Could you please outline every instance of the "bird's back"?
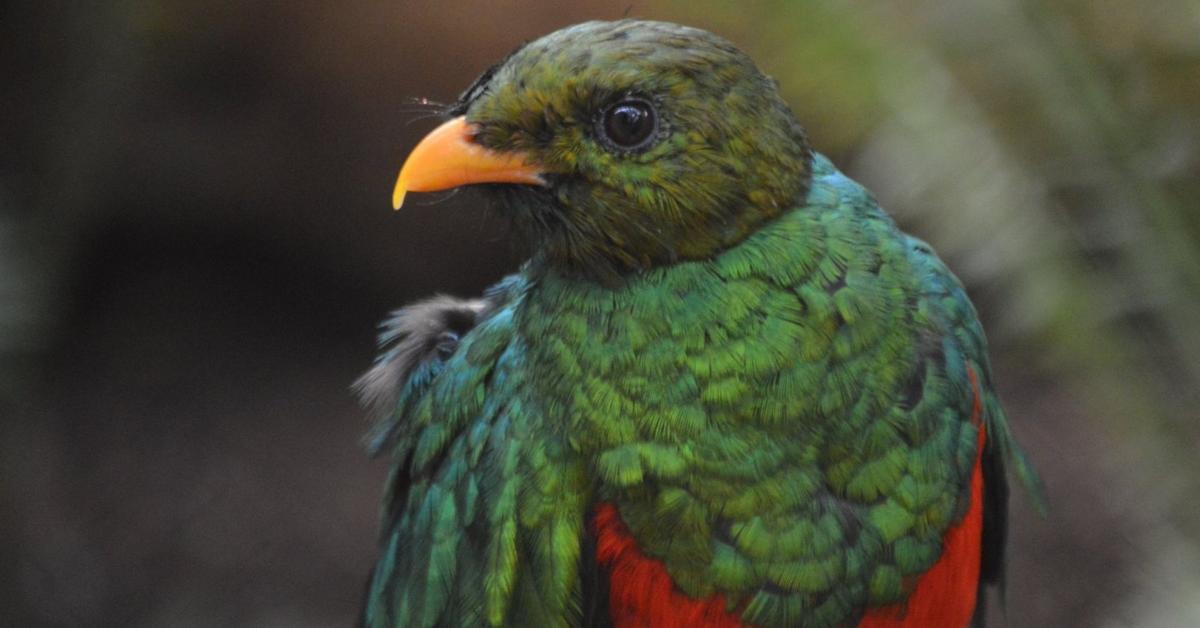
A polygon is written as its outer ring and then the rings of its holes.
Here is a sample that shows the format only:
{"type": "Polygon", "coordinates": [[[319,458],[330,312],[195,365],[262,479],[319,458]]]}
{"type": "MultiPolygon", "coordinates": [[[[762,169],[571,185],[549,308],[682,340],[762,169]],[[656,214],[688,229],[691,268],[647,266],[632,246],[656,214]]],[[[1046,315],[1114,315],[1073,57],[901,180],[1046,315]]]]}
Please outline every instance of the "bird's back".
{"type": "Polygon", "coordinates": [[[766,626],[842,626],[869,611],[903,602],[942,553],[944,534],[971,510],[980,426],[1002,420],[991,392],[982,333],[959,284],[923,244],[899,232],[865,191],[817,156],[812,186],[803,202],[714,259],[655,268],[614,288],[532,265],[497,289],[479,309],[478,323],[448,355],[425,353],[395,386],[402,390],[384,440],[398,461],[385,526],[384,551],[370,587],[366,616],[368,625],[574,625],[599,618],[621,625],[669,625],[668,614],[766,626]],[[616,551],[617,531],[633,542],[636,555],[616,551]],[[663,573],[676,600],[659,591],[663,573]]]}

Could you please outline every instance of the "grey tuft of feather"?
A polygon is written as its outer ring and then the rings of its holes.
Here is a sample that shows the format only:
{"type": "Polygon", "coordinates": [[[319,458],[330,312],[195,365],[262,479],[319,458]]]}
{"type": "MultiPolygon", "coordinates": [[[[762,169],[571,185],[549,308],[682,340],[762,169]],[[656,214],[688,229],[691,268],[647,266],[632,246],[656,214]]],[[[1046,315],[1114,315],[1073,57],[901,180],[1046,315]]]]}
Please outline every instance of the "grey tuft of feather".
{"type": "Polygon", "coordinates": [[[488,301],[484,299],[460,299],[442,295],[395,310],[383,324],[377,341],[382,351],[373,366],[353,383],[352,388],[357,394],[361,403],[376,421],[383,421],[395,411],[400,393],[413,371],[424,363],[434,360],[444,360],[453,354],[461,337],[471,330],[488,307],[488,301]]]}

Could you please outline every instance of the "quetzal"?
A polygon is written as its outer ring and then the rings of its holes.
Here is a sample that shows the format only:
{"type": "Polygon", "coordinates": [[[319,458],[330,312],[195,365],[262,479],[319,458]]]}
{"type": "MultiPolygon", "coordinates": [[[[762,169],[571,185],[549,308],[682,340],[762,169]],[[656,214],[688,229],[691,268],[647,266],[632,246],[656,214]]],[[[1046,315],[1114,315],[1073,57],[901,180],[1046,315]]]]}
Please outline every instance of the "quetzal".
{"type": "Polygon", "coordinates": [[[532,256],[519,270],[473,301],[443,297],[401,309],[383,326],[383,353],[358,386],[381,416],[371,444],[395,457],[383,508],[381,553],[369,583],[362,618],[366,627],[561,626],[961,627],[982,619],[982,587],[1001,581],[1007,501],[1006,464],[1032,477],[1011,436],[993,387],[983,331],[962,286],[926,244],[899,231],[869,193],[816,153],[771,80],[731,43],[704,31],[667,23],[626,20],[578,24],[524,45],[486,72],[447,111],[452,118],[421,141],[401,169],[393,200],[398,209],[406,193],[476,185],[531,238],[532,256]]]}

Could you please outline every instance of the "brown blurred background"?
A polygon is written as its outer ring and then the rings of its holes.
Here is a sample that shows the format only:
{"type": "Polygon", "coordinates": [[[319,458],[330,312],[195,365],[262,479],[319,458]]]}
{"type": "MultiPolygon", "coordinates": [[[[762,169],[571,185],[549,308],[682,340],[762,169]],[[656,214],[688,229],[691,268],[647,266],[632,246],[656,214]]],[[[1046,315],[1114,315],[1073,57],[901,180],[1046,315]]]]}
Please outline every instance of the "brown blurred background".
{"type": "Polygon", "coordinates": [[[931,241],[969,286],[989,330],[999,380],[1014,426],[1049,485],[1051,513],[1043,520],[1016,494],[1007,613],[993,612],[995,626],[1200,626],[1200,424],[1200,6],[1191,0],[1155,2],[895,0],[865,9],[845,3],[775,1],[735,7],[715,0],[619,2],[155,2],[11,3],[0,10],[0,358],[0,624],[18,626],[349,626],[374,552],[375,514],[386,463],[368,460],[358,441],[366,425],[347,387],[372,359],[374,327],[390,308],[436,291],[471,296],[518,264],[504,224],[466,193],[417,198],[399,214],[389,211],[390,186],[406,150],[436,123],[414,111],[413,98],[450,101],[476,74],[522,41],[584,19],[659,18],[706,27],[735,40],[776,77],[819,148],[871,189],[909,230],[931,241]]]}

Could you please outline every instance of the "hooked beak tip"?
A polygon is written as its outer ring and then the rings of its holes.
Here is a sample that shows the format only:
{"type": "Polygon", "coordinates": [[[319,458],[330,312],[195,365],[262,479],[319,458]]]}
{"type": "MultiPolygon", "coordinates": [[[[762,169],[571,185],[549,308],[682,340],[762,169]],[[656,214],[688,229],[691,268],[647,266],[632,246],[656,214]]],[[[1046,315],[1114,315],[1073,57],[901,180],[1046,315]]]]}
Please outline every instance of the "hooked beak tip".
{"type": "Polygon", "coordinates": [[[400,210],[404,202],[407,190],[401,181],[394,189],[392,197],[392,204],[393,210],[400,210]]]}

